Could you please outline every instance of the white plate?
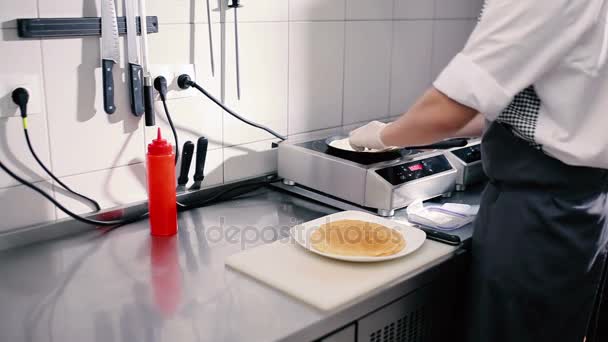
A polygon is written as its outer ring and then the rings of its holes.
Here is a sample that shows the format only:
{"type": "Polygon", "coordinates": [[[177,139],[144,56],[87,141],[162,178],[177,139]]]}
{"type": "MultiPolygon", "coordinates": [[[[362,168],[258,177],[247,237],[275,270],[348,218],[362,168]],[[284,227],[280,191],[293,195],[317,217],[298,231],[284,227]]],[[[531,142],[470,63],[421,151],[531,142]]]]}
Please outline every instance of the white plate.
{"type": "Polygon", "coordinates": [[[294,240],[303,247],[314,253],[330,258],[346,261],[355,262],[374,262],[385,261],[400,258],[413,252],[420,248],[426,239],[426,234],[424,231],[402,223],[391,221],[387,219],[364,212],[354,211],[346,211],[330,215],[295,226],[291,230],[291,235],[294,240]],[[322,225],[328,223],[340,220],[360,220],[380,224],[393,229],[401,233],[405,239],[406,245],[404,249],[398,253],[390,256],[375,257],[361,256],[346,256],[324,253],[313,248],[310,240],[312,233],[322,225]]]}

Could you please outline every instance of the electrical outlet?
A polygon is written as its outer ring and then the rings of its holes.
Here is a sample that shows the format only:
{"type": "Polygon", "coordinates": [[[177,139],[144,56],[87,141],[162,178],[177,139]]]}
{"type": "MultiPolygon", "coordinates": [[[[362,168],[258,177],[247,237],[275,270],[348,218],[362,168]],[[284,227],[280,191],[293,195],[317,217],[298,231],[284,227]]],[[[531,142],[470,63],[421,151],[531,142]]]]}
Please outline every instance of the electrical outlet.
{"type": "Polygon", "coordinates": [[[0,117],[20,116],[20,113],[16,104],[14,104],[11,97],[13,90],[20,87],[27,89],[29,93],[30,97],[28,104],[28,115],[33,115],[42,113],[42,90],[41,77],[37,74],[15,73],[13,74],[9,73],[0,75],[0,117]]]}
{"type": "MultiPolygon", "coordinates": [[[[167,100],[174,99],[193,97],[202,95],[194,89],[181,90],[177,84],[177,79],[180,75],[185,73],[189,75],[194,79],[196,79],[194,65],[192,64],[152,64],[150,67],[150,72],[153,79],[161,75],[165,77],[167,81],[168,87],[167,100]]],[[[155,100],[161,100],[157,92],[155,92],[155,100]]]]}

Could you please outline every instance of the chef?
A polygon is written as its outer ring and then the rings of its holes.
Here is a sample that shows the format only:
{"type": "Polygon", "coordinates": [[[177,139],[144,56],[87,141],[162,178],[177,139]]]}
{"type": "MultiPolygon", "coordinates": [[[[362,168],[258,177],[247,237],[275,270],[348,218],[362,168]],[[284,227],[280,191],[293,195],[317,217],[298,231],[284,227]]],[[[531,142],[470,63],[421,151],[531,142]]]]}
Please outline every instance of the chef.
{"type": "Polygon", "coordinates": [[[582,341],[593,324],[592,312],[603,286],[601,279],[606,263],[608,235],[607,219],[608,211],[608,0],[487,0],[481,19],[462,51],[449,63],[430,88],[401,118],[389,124],[373,122],[351,132],[350,143],[355,148],[385,149],[394,146],[410,146],[432,143],[449,137],[479,134],[484,130],[482,146],[483,166],[490,180],[483,194],[473,239],[473,324],[470,341],[514,341],[582,341]]]}

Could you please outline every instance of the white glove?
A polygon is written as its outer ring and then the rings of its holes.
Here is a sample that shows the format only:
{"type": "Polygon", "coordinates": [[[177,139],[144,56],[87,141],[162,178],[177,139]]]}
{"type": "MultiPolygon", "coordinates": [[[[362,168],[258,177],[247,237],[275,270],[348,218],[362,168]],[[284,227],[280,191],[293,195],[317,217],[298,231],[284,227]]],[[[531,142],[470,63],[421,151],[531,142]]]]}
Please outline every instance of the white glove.
{"type": "Polygon", "coordinates": [[[352,148],[358,151],[364,151],[367,147],[367,149],[378,150],[385,150],[391,148],[383,143],[381,139],[381,132],[387,124],[377,121],[373,121],[364,126],[356,129],[349,134],[349,142],[352,148]]]}

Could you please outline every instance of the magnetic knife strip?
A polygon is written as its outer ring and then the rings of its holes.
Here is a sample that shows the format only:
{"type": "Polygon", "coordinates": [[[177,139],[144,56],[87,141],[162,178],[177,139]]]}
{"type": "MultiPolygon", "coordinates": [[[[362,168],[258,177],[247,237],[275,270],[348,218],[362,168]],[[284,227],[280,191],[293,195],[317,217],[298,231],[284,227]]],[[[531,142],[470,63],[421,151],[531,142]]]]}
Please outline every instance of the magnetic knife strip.
{"type": "MultiPolygon", "coordinates": [[[[17,19],[18,36],[21,38],[46,38],[69,37],[92,36],[101,36],[101,17],[85,17],[83,18],[43,18],[17,19]]],[[[147,33],[158,33],[158,20],[157,16],[146,16],[147,33]]],[[[126,35],[126,17],[117,17],[119,35],[126,35]]],[[[138,16],[137,21],[137,35],[141,34],[141,26],[140,19],[138,16]]]]}

